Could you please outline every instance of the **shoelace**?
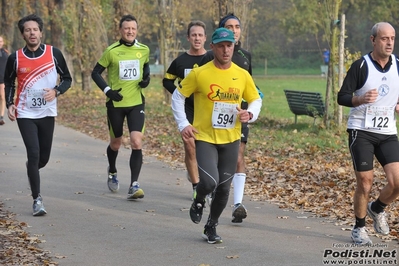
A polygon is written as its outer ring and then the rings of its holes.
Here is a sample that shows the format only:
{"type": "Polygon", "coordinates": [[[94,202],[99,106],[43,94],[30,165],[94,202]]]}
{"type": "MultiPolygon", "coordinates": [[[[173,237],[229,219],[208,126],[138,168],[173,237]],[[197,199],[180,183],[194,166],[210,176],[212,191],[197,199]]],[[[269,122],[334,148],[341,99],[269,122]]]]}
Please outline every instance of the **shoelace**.
{"type": "Polygon", "coordinates": [[[379,220],[382,219],[380,220],[385,220],[385,212],[380,212],[382,213],[379,213],[376,215],[379,220]]]}
{"type": "Polygon", "coordinates": [[[42,200],[42,198],[40,197],[36,197],[38,198],[34,199],[34,202],[38,204],[40,204],[42,200]]]}
{"type": "Polygon", "coordinates": [[[359,238],[364,239],[369,239],[368,233],[366,229],[363,227],[364,228],[359,228],[358,233],[359,238]]]}
{"type": "Polygon", "coordinates": [[[377,217],[378,222],[383,224],[387,224],[385,212],[381,212],[383,213],[380,213],[376,215],[377,217]]]}

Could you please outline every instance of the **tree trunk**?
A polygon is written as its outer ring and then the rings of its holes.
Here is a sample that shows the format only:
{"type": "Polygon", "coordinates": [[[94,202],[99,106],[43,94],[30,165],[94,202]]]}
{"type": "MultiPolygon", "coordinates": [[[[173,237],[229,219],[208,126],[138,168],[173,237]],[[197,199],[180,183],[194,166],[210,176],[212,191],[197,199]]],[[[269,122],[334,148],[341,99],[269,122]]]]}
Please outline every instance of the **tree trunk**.
{"type": "MultiPolygon", "coordinates": [[[[180,19],[178,19],[178,1],[174,0],[158,0],[158,10],[157,10],[159,22],[161,26],[159,31],[160,41],[160,51],[161,61],[163,63],[165,73],[170,64],[179,54],[180,40],[175,37],[177,34],[179,27],[180,19]]],[[[164,98],[166,103],[170,103],[171,99],[170,93],[164,88],[164,98]]]]}
{"type": "Polygon", "coordinates": [[[337,116],[337,107],[338,105],[336,101],[337,83],[336,81],[337,77],[336,68],[338,65],[338,36],[337,32],[338,32],[337,26],[339,25],[338,15],[340,8],[341,0],[334,0],[332,10],[334,11],[331,15],[330,25],[331,29],[330,34],[330,59],[329,63],[327,81],[326,92],[325,105],[326,111],[324,117],[324,125],[329,128],[329,117],[328,117],[330,106],[333,106],[334,118],[338,117],[337,116]]]}
{"type": "Polygon", "coordinates": [[[13,24],[13,18],[12,20],[15,5],[15,1],[3,0],[1,0],[1,18],[2,16],[1,23],[1,28],[3,29],[4,39],[6,46],[3,48],[6,48],[10,53],[12,50],[12,45],[14,41],[14,33],[15,33],[14,29],[16,28],[13,24]]]}
{"type": "Polygon", "coordinates": [[[81,75],[82,85],[82,90],[85,91],[91,91],[92,88],[91,83],[92,85],[91,75],[91,71],[89,70],[85,70],[87,71],[82,71],[81,75]]]}
{"type": "Polygon", "coordinates": [[[114,10],[115,14],[114,25],[114,29],[113,34],[114,32],[113,41],[118,40],[119,36],[119,22],[123,15],[126,15],[125,11],[126,9],[127,3],[124,3],[127,1],[121,0],[114,0],[113,3],[114,10]]]}
{"type": "Polygon", "coordinates": [[[48,1],[49,23],[48,23],[50,27],[50,41],[52,45],[60,49],[61,50],[63,50],[63,44],[62,39],[63,31],[60,17],[58,16],[58,12],[54,12],[55,10],[59,10],[63,8],[62,7],[63,1],[49,0],[48,1]]]}
{"type": "MultiPolygon", "coordinates": [[[[344,77],[344,52],[345,32],[345,14],[341,14],[341,26],[340,33],[339,52],[339,66],[338,71],[339,69],[338,86],[338,90],[342,85],[344,77]]],[[[337,124],[340,126],[342,124],[343,114],[343,108],[339,104],[338,109],[337,124]]]]}
{"type": "Polygon", "coordinates": [[[214,21],[213,26],[213,30],[215,30],[218,26],[218,22],[219,24],[220,19],[226,15],[227,15],[228,9],[227,2],[229,1],[225,0],[214,0],[214,2],[217,7],[215,10],[217,10],[218,13],[216,14],[217,20],[214,21]]]}

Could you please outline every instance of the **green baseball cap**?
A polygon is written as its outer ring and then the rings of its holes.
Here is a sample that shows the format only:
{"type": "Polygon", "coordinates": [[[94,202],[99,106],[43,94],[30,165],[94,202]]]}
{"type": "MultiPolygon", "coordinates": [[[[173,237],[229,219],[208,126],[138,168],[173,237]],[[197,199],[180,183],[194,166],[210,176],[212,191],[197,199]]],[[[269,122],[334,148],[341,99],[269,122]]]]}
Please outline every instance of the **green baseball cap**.
{"type": "Polygon", "coordinates": [[[235,43],[234,34],[231,30],[224,28],[219,28],[215,30],[212,36],[212,43],[215,44],[226,41],[228,42],[235,43]]]}

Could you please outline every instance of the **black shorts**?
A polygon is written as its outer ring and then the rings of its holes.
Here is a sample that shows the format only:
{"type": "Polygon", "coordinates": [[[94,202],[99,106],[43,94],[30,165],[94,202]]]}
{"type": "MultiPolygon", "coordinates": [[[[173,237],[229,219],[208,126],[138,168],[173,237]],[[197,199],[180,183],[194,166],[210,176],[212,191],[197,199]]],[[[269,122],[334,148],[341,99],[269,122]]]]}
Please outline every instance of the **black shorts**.
{"type": "Polygon", "coordinates": [[[373,169],[373,163],[374,155],[382,166],[384,166],[389,163],[395,162],[399,162],[399,144],[398,140],[397,135],[386,135],[380,134],[359,130],[347,129],[348,135],[349,148],[353,162],[353,166],[356,171],[368,171],[373,169]]]}
{"type": "Polygon", "coordinates": [[[108,107],[107,110],[107,115],[109,132],[111,137],[118,138],[123,135],[123,128],[125,117],[126,117],[129,132],[135,131],[144,132],[145,116],[145,104],[141,104],[136,106],[130,107],[118,107],[120,108],[108,107]]]}

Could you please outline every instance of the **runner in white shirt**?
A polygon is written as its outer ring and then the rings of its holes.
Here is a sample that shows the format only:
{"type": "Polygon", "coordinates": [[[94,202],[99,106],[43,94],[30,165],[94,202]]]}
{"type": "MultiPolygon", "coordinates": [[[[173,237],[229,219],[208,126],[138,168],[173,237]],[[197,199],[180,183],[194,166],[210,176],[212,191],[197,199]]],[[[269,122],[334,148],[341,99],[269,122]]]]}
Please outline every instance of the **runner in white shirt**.
{"type": "Polygon", "coordinates": [[[381,22],[374,25],[370,38],[373,46],[373,51],[353,63],[346,76],[338,95],[338,103],[344,106],[351,107],[347,128],[349,139],[349,146],[356,178],[357,185],[354,197],[354,204],[355,224],[351,234],[352,240],[357,244],[372,244],[364,224],[367,213],[374,221],[374,230],[378,233],[385,235],[389,234],[389,229],[384,208],[395,200],[399,195],[399,145],[397,134],[395,111],[399,114],[399,91],[398,58],[392,54],[394,48],[395,30],[389,23],[381,22]],[[373,202],[368,203],[373,183],[373,164],[374,155],[382,166],[386,175],[387,183],[380,192],[378,198],[373,202]]]}

